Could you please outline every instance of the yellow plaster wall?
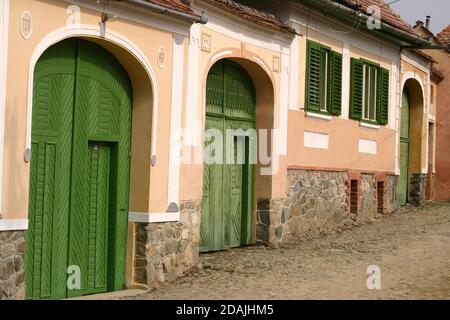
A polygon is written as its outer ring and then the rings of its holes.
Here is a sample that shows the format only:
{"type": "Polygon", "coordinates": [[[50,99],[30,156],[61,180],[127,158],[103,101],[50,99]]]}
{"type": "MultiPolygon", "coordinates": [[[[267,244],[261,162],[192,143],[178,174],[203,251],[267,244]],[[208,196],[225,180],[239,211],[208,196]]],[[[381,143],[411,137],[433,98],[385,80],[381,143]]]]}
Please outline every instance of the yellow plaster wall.
{"type": "MultiPolygon", "coordinates": [[[[49,0],[23,0],[10,2],[10,14],[7,91],[5,123],[5,140],[2,214],[4,218],[12,219],[27,218],[28,206],[29,164],[24,161],[27,110],[28,104],[28,75],[31,56],[38,45],[48,34],[66,25],[68,15],[66,11],[69,4],[61,1],[49,0]],[[21,36],[19,28],[20,17],[25,10],[33,16],[33,31],[31,37],[26,40],[21,36]]],[[[107,28],[119,34],[138,46],[152,66],[155,72],[158,89],[157,95],[159,99],[157,149],[157,165],[150,170],[150,158],[135,160],[147,166],[148,171],[139,173],[142,179],[136,179],[136,183],[144,186],[137,189],[137,193],[147,193],[150,189],[150,195],[131,196],[130,209],[160,212],[167,208],[167,182],[169,142],[172,65],[172,34],[142,25],[118,19],[107,23],[107,28]],[[166,49],[167,57],[167,62],[164,68],[159,68],[156,61],[158,49],[162,46],[166,49]],[[135,199],[143,197],[150,200],[146,203],[135,199]],[[145,187],[149,183],[149,187],[145,187]]],[[[81,25],[99,26],[99,14],[95,12],[81,8],[81,25]]],[[[145,101],[136,101],[136,110],[148,108],[142,114],[147,118],[150,114],[151,100],[145,101]]],[[[139,128],[133,128],[133,136],[137,139],[150,139],[148,126],[139,133],[139,128]]],[[[136,77],[134,82],[139,83],[138,72],[127,70],[132,78],[136,77]]],[[[140,88],[133,86],[134,92],[140,88]]],[[[134,59],[130,54],[128,59],[134,59]]]]}

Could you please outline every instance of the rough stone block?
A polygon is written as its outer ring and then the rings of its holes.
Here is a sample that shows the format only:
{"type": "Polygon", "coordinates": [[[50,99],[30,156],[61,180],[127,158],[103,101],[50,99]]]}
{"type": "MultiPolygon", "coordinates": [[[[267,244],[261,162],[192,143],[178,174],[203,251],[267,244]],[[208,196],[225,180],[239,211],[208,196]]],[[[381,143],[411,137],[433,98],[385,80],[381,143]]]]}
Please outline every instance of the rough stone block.
{"type": "Polygon", "coordinates": [[[0,256],[3,257],[7,257],[12,255],[17,251],[15,243],[9,242],[7,242],[0,246],[0,256]]]}
{"type": "Polygon", "coordinates": [[[262,210],[257,212],[258,216],[259,223],[260,223],[264,225],[269,226],[270,224],[270,212],[267,210],[262,210]]]}

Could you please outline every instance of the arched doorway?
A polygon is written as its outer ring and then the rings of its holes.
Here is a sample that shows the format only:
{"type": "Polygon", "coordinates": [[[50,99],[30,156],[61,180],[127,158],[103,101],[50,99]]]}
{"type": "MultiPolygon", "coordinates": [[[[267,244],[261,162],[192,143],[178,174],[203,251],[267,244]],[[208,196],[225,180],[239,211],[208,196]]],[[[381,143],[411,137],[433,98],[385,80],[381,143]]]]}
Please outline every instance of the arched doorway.
{"type": "Polygon", "coordinates": [[[400,173],[397,185],[397,192],[399,205],[404,205],[407,203],[418,203],[425,199],[426,176],[422,175],[422,169],[425,162],[423,148],[425,140],[423,139],[426,128],[424,128],[424,114],[423,110],[424,106],[423,91],[421,83],[416,78],[410,78],[405,81],[402,94],[402,104],[400,122],[400,152],[399,163],[400,173]]]}
{"type": "Polygon", "coordinates": [[[36,64],[34,75],[31,142],[32,156],[30,165],[29,220],[25,266],[26,274],[26,297],[33,299],[52,299],[76,296],[122,289],[125,283],[125,265],[129,185],[132,90],[127,73],[113,55],[99,45],[81,39],[71,38],[56,44],[45,51],[36,64]]]}
{"type": "Polygon", "coordinates": [[[225,59],[214,64],[210,70],[207,78],[206,91],[205,159],[204,172],[200,237],[200,251],[216,251],[252,243],[255,176],[255,162],[254,146],[256,139],[256,98],[255,87],[250,76],[244,68],[236,62],[225,59]]]}

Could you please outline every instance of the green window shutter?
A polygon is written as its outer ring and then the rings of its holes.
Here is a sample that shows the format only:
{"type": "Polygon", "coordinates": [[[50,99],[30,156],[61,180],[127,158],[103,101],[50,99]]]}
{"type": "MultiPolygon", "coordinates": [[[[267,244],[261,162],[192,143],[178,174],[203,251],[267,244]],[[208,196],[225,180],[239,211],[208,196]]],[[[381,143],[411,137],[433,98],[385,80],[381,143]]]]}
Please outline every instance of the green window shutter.
{"type": "Polygon", "coordinates": [[[350,119],[360,120],[362,117],[363,92],[363,65],[364,67],[363,61],[353,58],[351,60],[351,79],[350,102],[350,119]]]}
{"type": "Polygon", "coordinates": [[[379,95],[378,93],[377,110],[377,122],[382,125],[388,124],[389,104],[389,70],[380,67],[380,79],[378,82],[378,89],[379,95]]]}
{"type": "Polygon", "coordinates": [[[307,62],[306,83],[306,110],[319,111],[321,103],[320,84],[321,86],[320,80],[321,68],[320,70],[321,52],[320,45],[312,42],[308,42],[307,62]]]}
{"type": "Polygon", "coordinates": [[[330,113],[336,116],[341,115],[342,95],[342,54],[335,52],[331,52],[330,65],[329,90],[329,109],[330,113]]]}

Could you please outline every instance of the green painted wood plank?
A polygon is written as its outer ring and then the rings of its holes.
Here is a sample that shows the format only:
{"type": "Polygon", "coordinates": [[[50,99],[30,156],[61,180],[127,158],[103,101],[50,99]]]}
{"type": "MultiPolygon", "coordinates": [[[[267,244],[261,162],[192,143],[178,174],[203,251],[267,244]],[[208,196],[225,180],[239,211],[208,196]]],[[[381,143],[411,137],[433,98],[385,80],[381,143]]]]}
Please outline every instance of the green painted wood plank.
{"type": "Polygon", "coordinates": [[[27,247],[25,263],[27,290],[26,295],[29,299],[56,298],[81,295],[101,291],[122,289],[125,282],[125,264],[129,179],[129,160],[132,98],[130,81],[125,71],[114,57],[100,46],[83,40],[69,39],[57,44],[46,51],[36,65],[33,98],[32,137],[32,158],[30,168],[30,200],[29,210],[30,228],[27,234],[27,247]],[[98,168],[97,195],[96,207],[90,207],[92,177],[91,154],[88,147],[89,140],[93,135],[109,145],[100,151],[101,164],[98,168]],[[81,270],[81,290],[66,291],[67,265],[79,266],[81,270]]]}
{"type": "MultiPolygon", "coordinates": [[[[215,129],[222,133],[223,145],[223,153],[226,163],[218,164],[204,164],[204,171],[200,239],[200,251],[216,251],[251,243],[251,230],[252,226],[254,178],[252,167],[248,162],[250,150],[248,145],[249,137],[243,137],[243,149],[239,148],[235,141],[241,140],[234,135],[229,136],[225,133],[230,129],[239,130],[255,129],[256,111],[256,97],[253,83],[247,72],[237,63],[227,60],[222,60],[212,67],[207,79],[206,130],[215,129]],[[238,154],[242,155],[243,160],[238,163],[237,158],[238,154]]],[[[211,155],[211,140],[205,140],[205,158],[211,155]]]]}

